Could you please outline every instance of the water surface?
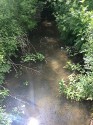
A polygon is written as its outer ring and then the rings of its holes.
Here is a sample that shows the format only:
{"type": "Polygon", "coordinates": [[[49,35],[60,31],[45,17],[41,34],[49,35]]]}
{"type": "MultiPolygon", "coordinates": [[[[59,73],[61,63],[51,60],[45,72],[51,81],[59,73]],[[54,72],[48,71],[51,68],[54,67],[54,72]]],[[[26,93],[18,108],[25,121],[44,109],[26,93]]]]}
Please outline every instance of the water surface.
{"type": "Polygon", "coordinates": [[[89,123],[89,114],[87,104],[82,103],[68,100],[63,96],[59,96],[58,86],[59,88],[58,82],[63,78],[64,80],[68,80],[67,76],[71,73],[63,68],[68,60],[67,54],[64,48],[60,48],[58,34],[54,28],[50,21],[48,25],[43,24],[48,22],[44,22],[40,28],[41,28],[39,33],[31,39],[35,40],[34,45],[38,51],[42,52],[45,56],[47,61],[39,63],[41,62],[34,64],[32,68],[36,68],[35,69],[40,72],[35,72],[31,70],[23,68],[23,74],[17,78],[13,77],[15,76],[15,72],[13,71],[9,74],[6,80],[8,89],[10,90],[11,96],[6,101],[7,110],[13,120],[12,125],[88,125],[89,123]],[[15,108],[13,107],[17,107],[18,111],[20,110],[22,113],[21,115],[12,114],[12,108],[15,108]],[[26,81],[29,82],[27,86],[23,85],[26,81]],[[36,46],[37,39],[39,41],[36,46]]]}

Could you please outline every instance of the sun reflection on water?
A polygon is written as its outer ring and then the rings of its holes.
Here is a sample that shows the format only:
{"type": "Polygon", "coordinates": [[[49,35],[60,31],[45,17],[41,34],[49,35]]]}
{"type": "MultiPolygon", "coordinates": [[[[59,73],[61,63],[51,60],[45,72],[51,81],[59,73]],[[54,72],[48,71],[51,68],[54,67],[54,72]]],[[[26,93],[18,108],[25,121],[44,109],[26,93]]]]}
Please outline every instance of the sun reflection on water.
{"type": "Polygon", "coordinates": [[[29,119],[29,120],[27,124],[28,125],[39,125],[39,122],[36,118],[32,117],[30,118],[29,119]]]}

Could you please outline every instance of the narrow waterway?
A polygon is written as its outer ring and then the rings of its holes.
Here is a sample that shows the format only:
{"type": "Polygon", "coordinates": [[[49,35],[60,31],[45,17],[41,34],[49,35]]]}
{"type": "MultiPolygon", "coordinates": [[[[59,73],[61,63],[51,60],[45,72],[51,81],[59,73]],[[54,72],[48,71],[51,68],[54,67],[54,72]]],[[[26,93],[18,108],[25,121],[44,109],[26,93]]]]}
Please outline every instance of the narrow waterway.
{"type": "Polygon", "coordinates": [[[69,60],[66,52],[64,48],[60,46],[60,42],[57,31],[52,22],[43,22],[41,27],[37,30],[37,34],[35,33],[32,39],[34,47],[36,48],[36,50],[44,54],[47,61],[43,62],[39,62],[35,64],[34,64],[32,68],[37,70],[38,72],[33,71],[29,69],[28,70],[24,68],[23,70],[23,74],[17,78],[15,76],[15,71],[13,71],[8,75],[6,80],[7,84],[7,88],[10,90],[11,96],[7,98],[6,103],[6,108],[12,120],[12,125],[89,125],[89,108],[87,103],[77,102],[68,100],[63,96],[61,96],[60,98],[58,89],[59,87],[58,83],[62,78],[66,81],[69,74],[71,73],[63,68],[68,60],[69,60]],[[13,108],[22,113],[12,113],[13,108]],[[24,85],[24,84],[27,80],[28,86],[24,85]]]}

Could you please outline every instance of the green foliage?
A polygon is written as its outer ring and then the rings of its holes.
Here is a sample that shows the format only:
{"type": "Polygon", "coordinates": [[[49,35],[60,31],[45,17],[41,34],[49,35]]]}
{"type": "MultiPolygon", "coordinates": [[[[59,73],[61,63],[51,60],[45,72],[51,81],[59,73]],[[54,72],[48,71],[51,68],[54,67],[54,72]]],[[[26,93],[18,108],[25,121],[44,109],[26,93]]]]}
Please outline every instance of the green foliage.
{"type": "MultiPolygon", "coordinates": [[[[38,21],[37,17],[42,9],[42,8],[39,9],[41,6],[42,2],[40,2],[37,0],[1,0],[0,3],[0,84],[3,84],[4,82],[5,74],[9,72],[11,67],[11,62],[10,60],[11,56],[16,56],[16,50],[17,52],[19,47],[20,49],[23,43],[24,45],[24,34],[28,32],[29,29],[31,31],[37,25],[37,21],[38,21]]],[[[0,107],[0,125],[9,125],[9,123],[7,119],[5,118],[8,116],[1,114],[3,111],[0,107]]],[[[2,89],[2,87],[0,87],[0,102],[7,94],[8,96],[8,91],[6,89],[2,89]]],[[[39,55],[38,59],[40,57],[39,55]]]]}
{"type": "Polygon", "coordinates": [[[29,84],[29,83],[30,82],[26,81],[22,83],[26,86],[30,85],[29,84]]]}
{"type": "Polygon", "coordinates": [[[0,125],[11,125],[11,121],[8,117],[8,113],[7,115],[4,109],[1,108],[3,107],[0,107],[0,125]]]}
{"type": "Polygon", "coordinates": [[[69,78],[70,81],[68,85],[64,84],[64,82],[62,81],[59,83],[60,87],[60,91],[61,95],[63,92],[67,97],[68,98],[73,99],[78,101],[83,100],[93,100],[93,73],[91,74],[87,74],[82,76],[81,74],[76,76],[75,75],[75,74],[70,75],[69,78]]]}
{"type": "Polygon", "coordinates": [[[44,54],[37,53],[35,54],[27,54],[25,57],[24,55],[22,60],[25,62],[33,61],[34,62],[38,61],[42,61],[46,58],[42,55],[44,54]]]}
{"type": "Polygon", "coordinates": [[[0,83],[1,85],[4,81],[5,75],[5,73],[9,73],[11,66],[9,62],[10,61],[2,60],[0,63],[0,83]]]}
{"type": "MultiPolygon", "coordinates": [[[[83,0],[77,1],[79,0],[68,0],[66,1],[62,0],[58,0],[58,1],[54,3],[55,13],[56,21],[58,26],[59,32],[60,30],[61,37],[65,42],[68,45],[72,46],[74,50],[74,54],[72,55],[75,55],[75,53],[82,53],[83,55],[84,65],[84,69],[82,69],[79,75],[75,75],[74,77],[70,77],[70,81],[68,85],[63,84],[63,82],[60,82],[61,85],[63,89],[62,92],[67,95],[67,97],[72,99],[79,100],[85,99],[86,100],[93,100],[93,93],[92,95],[93,87],[93,48],[93,5],[92,3],[93,1],[83,0]]],[[[79,69],[80,71],[80,69],[79,65],[72,65],[69,61],[66,66],[66,68],[68,68],[73,71],[79,69]]]]}
{"type": "Polygon", "coordinates": [[[45,59],[44,55],[40,53],[37,53],[36,56],[37,60],[42,61],[45,59]]]}
{"type": "MultiPolygon", "coordinates": [[[[29,30],[31,31],[36,25],[38,20],[37,19],[37,15],[39,15],[43,7],[43,2],[41,2],[37,0],[1,0],[0,3],[0,84],[3,83],[4,77],[6,72],[7,73],[9,71],[11,67],[9,61],[10,61],[9,59],[12,55],[15,56],[16,54],[16,50],[22,46],[23,43],[24,45],[24,37],[23,39],[24,33],[25,33],[29,30]]],[[[37,59],[42,60],[42,55],[38,54],[37,55],[37,59]]]]}
{"type": "Polygon", "coordinates": [[[36,26],[37,22],[36,17],[36,13],[38,13],[37,10],[39,4],[38,0],[15,0],[15,3],[14,3],[16,7],[16,16],[18,19],[20,25],[23,25],[21,26],[27,29],[31,29],[30,30],[34,28],[36,26]]]}
{"type": "Polygon", "coordinates": [[[91,13],[92,12],[88,11],[87,6],[84,6],[83,4],[83,0],[82,2],[80,1],[76,1],[78,0],[73,1],[69,0],[66,2],[62,0],[61,1],[59,0],[55,6],[55,12],[56,10],[55,14],[58,27],[60,32],[62,36],[62,38],[66,43],[66,44],[70,45],[74,45],[75,47],[75,49],[79,50],[81,48],[82,44],[86,42],[87,40],[87,38],[89,34],[88,35],[88,31],[87,29],[90,22],[90,19],[91,13]]]}
{"type": "Polygon", "coordinates": [[[37,13],[41,13],[39,12],[41,11],[37,12],[38,7],[43,3],[36,0],[1,0],[0,3],[0,84],[2,84],[4,79],[5,73],[9,72],[11,67],[11,64],[9,58],[11,58],[12,54],[14,57],[16,54],[16,50],[24,43],[23,36],[28,30],[32,30],[36,25],[37,21],[36,19],[37,13]]]}
{"type": "Polygon", "coordinates": [[[2,104],[3,99],[7,96],[9,95],[9,90],[5,89],[1,90],[0,91],[0,101],[2,104]]]}
{"type": "Polygon", "coordinates": [[[72,63],[70,62],[72,61],[68,61],[66,65],[63,67],[70,70],[71,71],[81,71],[82,68],[81,67],[79,63],[76,64],[72,63]]]}
{"type": "Polygon", "coordinates": [[[62,79],[59,83],[59,92],[60,94],[65,93],[66,89],[66,85],[64,80],[62,79]]]}

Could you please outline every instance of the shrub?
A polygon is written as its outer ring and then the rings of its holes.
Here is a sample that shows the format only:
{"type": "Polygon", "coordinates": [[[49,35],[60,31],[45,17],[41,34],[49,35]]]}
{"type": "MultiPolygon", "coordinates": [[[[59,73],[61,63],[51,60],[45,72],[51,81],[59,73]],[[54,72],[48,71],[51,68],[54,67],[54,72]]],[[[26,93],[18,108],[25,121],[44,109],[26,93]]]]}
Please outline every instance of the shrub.
{"type": "Polygon", "coordinates": [[[87,11],[87,7],[82,5],[84,4],[79,1],[74,0],[76,1],[71,0],[73,1],[68,0],[67,2],[66,2],[62,0],[57,2],[58,6],[56,4],[55,7],[55,12],[56,20],[59,30],[61,34],[61,38],[65,41],[66,44],[70,45],[74,45],[75,47],[75,49],[80,50],[81,47],[83,43],[85,43],[87,40],[88,30],[87,30],[90,20],[90,11],[87,11]]]}
{"type": "Polygon", "coordinates": [[[93,100],[93,73],[89,74],[83,75],[82,74],[74,76],[76,75],[74,74],[73,76],[73,74],[69,76],[69,81],[70,81],[68,85],[67,85],[62,81],[61,80],[59,84],[60,86],[60,91],[61,95],[63,92],[65,94],[67,98],[73,99],[77,101],[84,100],[93,100]]]}
{"type": "MultiPolygon", "coordinates": [[[[37,22],[36,17],[38,12],[39,14],[40,12],[41,11],[37,12],[37,10],[42,3],[37,0],[1,0],[0,3],[0,69],[1,67],[0,74],[0,83],[3,83],[5,73],[10,71],[11,65],[9,58],[13,55],[14,57],[16,54],[16,50],[18,50],[18,48],[24,44],[23,36],[28,30],[32,30],[36,26],[37,22]]],[[[41,9],[42,11],[42,8],[41,9]]]]}
{"type": "MultiPolygon", "coordinates": [[[[10,59],[12,55],[15,56],[16,56],[16,50],[18,50],[23,43],[24,45],[24,41],[23,38],[24,34],[28,32],[29,29],[31,31],[36,26],[37,22],[37,13],[40,13],[40,10],[39,12],[37,11],[39,7],[42,3],[37,0],[1,0],[0,3],[0,84],[3,84],[4,82],[5,74],[9,72],[11,67],[11,63],[10,59]]],[[[4,118],[7,116],[1,115],[1,111],[3,114],[3,111],[1,107],[0,109],[0,125],[9,125],[8,120],[4,118]]],[[[8,93],[6,89],[1,89],[3,87],[0,87],[0,102],[1,100],[1,99],[5,97],[8,93]]],[[[42,8],[39,9],[42,10],[42,8]]]]}
{"type": "MultiPolygon", "coordinates": [[[[58,1],[54,3],[55,13],[56,21],[61,35],[61,39],[63,39],[67,45],[69,45],[73,47],[76,53],[77,50],[77,53],[82,53],[83,55],[84,65],[84,69],[83,71],[86,71],[82,73],[82,72],[78,75],[76,75],[73,77],[71,78],[70,76],[70,81],[68,85],[63,84],[63,82],[60,82],[60,86],[62,86],[63,87],[62,92],[66,94],[68,98],[74,99],[77,100],[93,100],[93,93],[92,95],[93,87],[93,66],[93,5],[90,3],[93,2],[93,1],[83,0],[80,1],[76,0],[68,0],[66,1],[62,0],[58,0],[58,1]]],[[[70,68],[75,68],[78,67],[74,65],[74,66],[69,63],[70,68]]]]}

